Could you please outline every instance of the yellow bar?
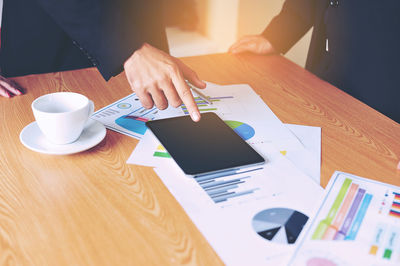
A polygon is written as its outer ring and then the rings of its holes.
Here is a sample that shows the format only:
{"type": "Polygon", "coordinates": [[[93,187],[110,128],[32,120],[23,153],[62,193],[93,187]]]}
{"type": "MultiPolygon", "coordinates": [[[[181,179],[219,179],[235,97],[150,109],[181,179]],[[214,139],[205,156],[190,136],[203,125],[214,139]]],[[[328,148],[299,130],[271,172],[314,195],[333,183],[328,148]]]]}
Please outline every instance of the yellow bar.
{"type": "Polygon", "coordinates": [[[160,144],[157,148],[158,151],[166,151],[164,147],[160,144]]]}
{"type": "Polygon", "coordinates": [[[378,250],[378,246],[374,245],[372,245],[370,249],[369,254],[374,255],[376,255],[378,250]]]}

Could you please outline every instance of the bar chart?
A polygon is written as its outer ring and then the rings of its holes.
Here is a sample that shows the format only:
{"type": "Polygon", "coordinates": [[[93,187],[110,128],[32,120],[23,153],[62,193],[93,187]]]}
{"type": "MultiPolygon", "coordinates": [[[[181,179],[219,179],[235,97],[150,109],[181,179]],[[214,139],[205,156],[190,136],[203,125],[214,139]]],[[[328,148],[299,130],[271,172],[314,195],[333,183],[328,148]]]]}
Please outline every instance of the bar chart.
{"type": "Polygon", "coordinates": [[[167,158],[172,158],[171,156],[161,144],[159,144],[156,149],[154,153],[153,154],[154,157],[167,158]]]}
{"type": "Polygon", "coordinates": [[[301,261],[297,265],[328,265],[330,260],[335,265],[400,265],[400,220],[396,213],[400,208],[400,188],[395,186],[337,171],[332,177],[326,189],[326,194],[323,201],[314,218],[301,246],[296,252],[293,262],[301,261]]]}
{"type": "Polygon", "coordinates": [[[395,217],[400,219],[400,193],[393,192],[393,196],[394,196],[389,213],[390,216],[395,217]]]}
{"type": "Polygon", "coordinates": [[[351,179],[346,178],[343,183],[333,203],[330,208],[326,218],[320,221],[312,236],[312,240],[355,240],[373,196],[367,192],[357,184],[353,183],[351,179]]]}
{"type": "MultiPolygon", "coordinates": [[[[198,106],[199,110],[201,113],[204,112],[217,111],[223,106],[219,106],[218,103],[226,99],[232,99],[235,97],[231,96],[222,96],[218,97],[206,97],[214,104],[209,104],[199,97],[195,97],[195,101],[197,106],[198,106]]],[[[186,106],[183,104],[182,103],[181,108],[185,115],[189,114],[189,113],[186,106]]]]}
{"type": "Polygon", "coordinates": [[[225,202],[243,198],[256,192],[261,189],[253,184],[252,179],[256,178],[255,174],[264,168],[260,167],[259,168],[245,169],[234,169],[216,173],[212,174],[201,175],[194,177],[195,180],[198,184],[208,195],[216,204],[220,204],[225,202]]]}

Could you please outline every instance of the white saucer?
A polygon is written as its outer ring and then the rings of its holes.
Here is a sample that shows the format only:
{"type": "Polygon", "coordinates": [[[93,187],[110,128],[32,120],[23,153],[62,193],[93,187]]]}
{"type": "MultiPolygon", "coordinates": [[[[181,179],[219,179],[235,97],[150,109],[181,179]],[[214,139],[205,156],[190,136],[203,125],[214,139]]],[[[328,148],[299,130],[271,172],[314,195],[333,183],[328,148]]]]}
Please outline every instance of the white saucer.
{"type": "Polygon", "coordinates": [[[20,134],[20,140],[24,146],[34,151],[41,153],[56,155],[65,155],[72,154],[84,151],[93,147],[101,142],[104,138],[106,134],[106,130],[104,125],[94,120],[90,119],[86,125],[79,139],[72,143],[68,144],[60,145],[54,144],[48,141],[42,133],[39,128],[36,122],[32,122],[23,129],[20,134]]]}

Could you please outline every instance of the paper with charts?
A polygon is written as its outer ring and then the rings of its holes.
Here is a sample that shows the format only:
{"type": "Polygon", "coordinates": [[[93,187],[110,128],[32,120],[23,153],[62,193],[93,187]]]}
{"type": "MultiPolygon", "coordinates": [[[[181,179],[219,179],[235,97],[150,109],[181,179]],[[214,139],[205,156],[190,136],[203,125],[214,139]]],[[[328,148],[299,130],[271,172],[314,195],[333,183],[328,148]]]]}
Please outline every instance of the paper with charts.
{"type": "MultiPolygon", "coordinates": [[[[201,91],[205,94],[208,95],[213,104],[208,104],[199,98],[195,97],[196,102],[201,113],[208,112],[215,112],[239,135],[251,145],[262,143],[273,143],[277,148],[284,155],[306,174],[312,178],[319,184],[320,176],[320,154],[321,132],[320,128],[289,125],[290,130],[282,123],[251,87],[245,84],[229,85],[222,86],[210,83],[207,83],[207,88],[201,91]],[[316,143],[316,145],[309,145],[317,148],[312,148],[308,149],[302,144],[303,140],[305,144],[316,143]],[[299,132],[300,138],[291,132],[299,132]]],[[[154,142],[153,138],[145,134],[145,126],[143,121],[138,122],[138,118],[126,120],[133,115],[129,114],[120,119],[120,114],[111,118],[119,120],[123,119],[131,124],[130,129],[143,127],[141,138],[142,139],[127,162],[130,163],[155,167],[169,160],[169,155],[158,142],[154,142]]],[[[186,108],[183,104],[180,108],[169,108],[164,111],[159,111],[154,118],[158,119],[184,115],[187,114],[186,108]]],[[[109,113],[107,107],[95,113],[95,118],[104,123],[105,118],[99,118],[99,116],[109,113]]],[[[117,127],[121,133],[122,129],[113,124],[112,120],[108,127],[112,129],[117,127]]],[[[109,106],[114,110],[116,105],[124,104],[124,101],[109,106]]],[[[132,110],[138,112],[143,112],[144,109],[136,108],[132,110]]],[[[129,127],[125,123],[125,129],[129,127]]]]}
{"type": "Polygon", "coordinates": [[[292,265],[304,265],[308,266],[323,265],[331,266],[340,265],[400,265],[400,187],[393,186],[341,172],[335,172],[326,189],[325,197],[306,235],[298,249],[292,261],[292,265]]]}
{"type": "Polygon", "coordinates": [[[184,209],[188,215],[222,260],[228,265],[287,265],[300,238],[304,233],[308,226],[307,222],[312,216],[323,193],[323,189],[310,178],[301,172],[270,143],[262,143],[255,146],[269,162],[265,165],[235,172],[227,172],[222,174],[203,176],[193,178],[185,175],[173,161],[155,168],[157,174],[184,209]]]}
{"type": "Polygon", "coordinates": [[[142,106],[136,94],[133,93],[97,111],[91,116],[91,118],[100,122],[107,128],[132,137],[137,139],[141,139],[147,130],[145,122],[155,119],[161,114],[164,116],[176,116],[176,108],[170,107],[165,110],[159,110],[155,107],[147,109],[142,106]]]}
{"type": "Polygon", "coordinates": [[[145,109],[141,104],[137,95],[134,93],[114,103],[99,110],[92,115],[92,119],[94,119],[104,124],[107,128],[130,136],[139,139],[143,136],[147,129],[144,122],[154,119],[158,113],[158,108],[153,108],[149,110],[145,109]]]}
{"type": "MultiPolygon", "coordinates": [[[[244,138],[248,139],[252,138],[252,142],[274,141],[278,144],[284,147],[291,147],[298,148],[304,147],[298,140],[283,124],[253,90],[250,86],[243,84],[237,85],[221,86],[211,83],[207,83],[207,88],[201,91],[205,94],[210,96],[210,99],[213,104],[208,104],[198,97],[194,98],[201,113],[206,112],[215,112],[222,118],[226,120],[230,120],[229,125],[234,128],[236,132],[241,133],[244,138]],[[255,129],[240,120],[251,119],[256,116],[262,123],[256,124],[261,130],[265,130],[267,135],[267,139],[259,139],[255,133],[255,129]]],[[[149,120],[179,116],[188,114],[185,104],[178,108],[169,107],[168,109],[161,111],[154,107],[149,110],[144,108],[140,103],[139,99],[135,93],[126,97],[99,110],[92,115],[92,118],[102,123],[108,128],[141,140],[147,129],[144,123],[149,120]]]]}

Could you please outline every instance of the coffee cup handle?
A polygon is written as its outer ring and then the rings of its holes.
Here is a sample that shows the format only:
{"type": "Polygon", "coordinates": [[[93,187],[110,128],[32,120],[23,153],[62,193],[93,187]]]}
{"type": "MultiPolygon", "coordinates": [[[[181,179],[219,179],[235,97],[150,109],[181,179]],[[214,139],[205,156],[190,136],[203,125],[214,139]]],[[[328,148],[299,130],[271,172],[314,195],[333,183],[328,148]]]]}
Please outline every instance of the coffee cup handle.
{"type": "Polygon", "coordinates": [[[90,104],[89,109],[89,113],[88,117],[90,118],[94,112],[94,107],[95,109],[94,104],[94,102],[90,100],[89,101],[89,106],[90,104]]]}

